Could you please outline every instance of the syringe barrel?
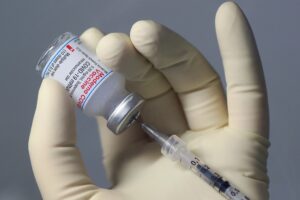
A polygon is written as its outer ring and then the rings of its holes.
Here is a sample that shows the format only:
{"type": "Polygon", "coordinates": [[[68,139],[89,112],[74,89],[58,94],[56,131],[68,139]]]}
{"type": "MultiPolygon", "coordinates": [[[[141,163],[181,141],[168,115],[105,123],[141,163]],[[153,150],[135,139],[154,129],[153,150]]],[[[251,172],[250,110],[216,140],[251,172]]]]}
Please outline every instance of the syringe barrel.
{"type": "Polygon", "coordinates": [[[230,200],[249,200],[249,198],[244,195],[238,190],[232,186],[231,186],[229,182],[225,180],[218,174],[211,169],[205,164],[196,156],[186,148],[185,142],[175,135],[173,135],[167,139],[163,145],[161,150],[162,154],[174,161],[179,161],[181,165],[186,168],[190,168],[194,172],[206,182],[225,197],[230,200]]]}
{"type": "Polygon", "coordinates": [[[194,155],[190,152],[188,151],[184,142],[184,141],[177,136],[175,135],[171,135],[162,146],[161,150],[162,154],[174,161],[179,161],[183,167],[188,168],[190,167],[192,159],[193,159],[194,155]]]}

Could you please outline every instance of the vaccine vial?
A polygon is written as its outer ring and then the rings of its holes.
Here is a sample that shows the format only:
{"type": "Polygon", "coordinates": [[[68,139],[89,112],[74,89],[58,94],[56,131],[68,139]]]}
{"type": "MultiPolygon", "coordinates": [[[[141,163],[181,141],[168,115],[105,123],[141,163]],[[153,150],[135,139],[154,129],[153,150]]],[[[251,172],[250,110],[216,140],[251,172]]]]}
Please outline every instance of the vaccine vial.
{"type": "Polygon", "coordinates": [[[99,61],[94,53],[85,47],[83,43],[80,41],[79,37],[67,31],[55,39],[49,47],[42,55],[38,61],[36,69],[41,72],[42,79],[48,77],[54,79],[64,86],[66,90],[72,98],[77,106],[79,108],[85,113],[90,116],[96,116],[100,115],[106,118],[108,128],[116,134],[119,134],[129,127],[138,118],[144,100],[138,95],[134,93],[129,93],[125,88],[125,80],[123,76],[117,72],[114,72],[99,61]]]}

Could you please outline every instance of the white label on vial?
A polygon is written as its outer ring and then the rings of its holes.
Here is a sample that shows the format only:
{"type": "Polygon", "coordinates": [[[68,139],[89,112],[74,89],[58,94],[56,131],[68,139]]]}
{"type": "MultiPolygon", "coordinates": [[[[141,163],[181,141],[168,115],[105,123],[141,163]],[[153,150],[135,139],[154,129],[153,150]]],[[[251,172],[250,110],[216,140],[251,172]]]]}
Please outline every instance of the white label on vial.
{"type": "Polygon", "coordinates": [[[97,88],[105,79],[109,77],[112,72],[111,70],[104,66],[97,60],[96,56],[84,47],[78,37],[73,37],[64,43],[49,60],[44,68],[42,73],[42,77],[51,77],[61,83],[76,103],[76,104],[80,109],[84,109],[87,102],[97,88]]]}

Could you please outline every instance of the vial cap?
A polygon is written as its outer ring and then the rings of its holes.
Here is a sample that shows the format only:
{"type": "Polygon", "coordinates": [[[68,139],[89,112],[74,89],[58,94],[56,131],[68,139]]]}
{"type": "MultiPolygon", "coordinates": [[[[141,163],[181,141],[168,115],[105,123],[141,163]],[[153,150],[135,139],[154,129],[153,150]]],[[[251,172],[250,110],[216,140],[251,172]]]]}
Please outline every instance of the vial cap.
{"type": "Polygon", "coordinates": [[[120,134],[121,133],[129,127],[136,121],[140,114],[140,111],[144,102],[144,99],[140,96],[134,93],[131,93],[127,96],[126,96],[124,100],[117,106],[109,117],[107,123],[107,127],[116,134],[120,134]]]}

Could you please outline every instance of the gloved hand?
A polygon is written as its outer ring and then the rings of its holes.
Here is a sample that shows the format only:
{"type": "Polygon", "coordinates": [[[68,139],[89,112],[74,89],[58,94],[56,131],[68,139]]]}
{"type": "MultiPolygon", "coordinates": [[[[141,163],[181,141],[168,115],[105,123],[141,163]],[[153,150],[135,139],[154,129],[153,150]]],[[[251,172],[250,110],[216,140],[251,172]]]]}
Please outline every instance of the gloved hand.
{"type": "MultiPolygon", "coordinates": [[[[141,95],[147,100],[142,113],[143,119],[164,133],[177,134],[188,144],[188,148],[192,151],[209,166],[231,182],[252,200],[268,199],[268,179],[266,165],[268,143],[268,107],[264,79],[260,61],[253,35],[245,17],[239,7],[231,1],[220,6],[216,16],[216,30],[225,72],[227,85],[227,102],[218,76],[200,52],[178,35],[167,28],[152,21],[140,21],[134,24],[129,36],[121,33],[112,33],[105,36],[95,28],[88,29],[81,36],[81,40],[91,49],[95,50],[103,63],[124,75],[127,80],[127,88],[141,95]]],[[[61,86],[53,80],[45,79],[42,84],[39,93],[37,107],[33,122],[29,143],[30,156],[34,173],[43,198],[47,200],[75,200],[79,199],[104,200],[151,200],[155,199],[170,200],[220,200],[225,199],[197,176],[161,155],[159,146],[151,141],[142,131],[137,124],[117,137],[106,128],[106,122],[102,117],[98,117],[103,153],[103,160],[108,177],[113,183],[112,189],[99,188],[92,183],[85,170],[76,143],[75,116],[72,101],[61,86]]]]}

